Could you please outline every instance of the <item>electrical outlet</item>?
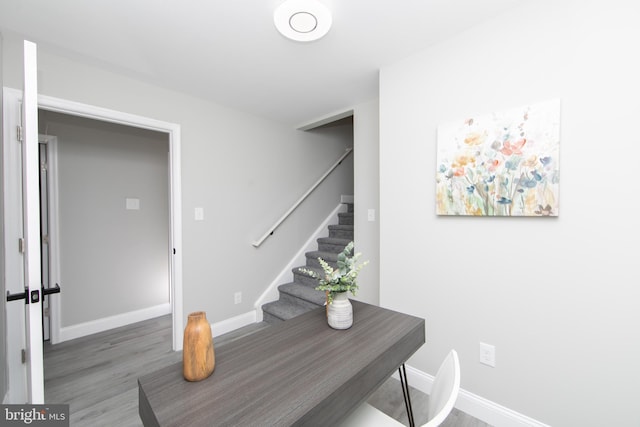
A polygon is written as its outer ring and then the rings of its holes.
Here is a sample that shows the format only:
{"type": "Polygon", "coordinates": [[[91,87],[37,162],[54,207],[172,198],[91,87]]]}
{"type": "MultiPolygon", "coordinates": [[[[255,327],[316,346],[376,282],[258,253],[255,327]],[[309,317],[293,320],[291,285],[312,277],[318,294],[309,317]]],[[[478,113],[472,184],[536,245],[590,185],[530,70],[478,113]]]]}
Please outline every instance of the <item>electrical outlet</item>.
{"type": "Polygon", "coordinates": [[[236,304],[240,304],[242,300],[242,296],[241,292],[236,292],[234,295],[234,303],[236,304]]]}
{"type": "Polygon", "coordinates": [[[495,367],[496,362],[495,355],[495,346],[481,342],[480,343],[480,348],[479,359],[480,363],[484,364],[491,367],[495,367]]]}

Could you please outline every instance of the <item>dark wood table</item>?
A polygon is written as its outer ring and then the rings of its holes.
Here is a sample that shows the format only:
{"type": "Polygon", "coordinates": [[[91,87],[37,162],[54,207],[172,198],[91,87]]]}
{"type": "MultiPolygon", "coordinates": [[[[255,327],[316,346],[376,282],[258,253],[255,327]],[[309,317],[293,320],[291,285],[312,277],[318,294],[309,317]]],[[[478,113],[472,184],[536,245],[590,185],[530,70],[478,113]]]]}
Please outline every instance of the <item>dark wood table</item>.
{"type": "Polygon", "coordinates": [[[212,376],[200,382],[188,382],[183,379],[181,361],[139,378],[139,414],[145,426],[257,426],[261,427],[284,426],[331,426],[343,419],[391,376],[425,341],[425,324],[423,319],[352,300],[354,312],[354,324],[349,330],[334,330],[327,325],[324,308],[317,309],[290,320],[269,327],[215,349],[216,365],[212,376]]]}

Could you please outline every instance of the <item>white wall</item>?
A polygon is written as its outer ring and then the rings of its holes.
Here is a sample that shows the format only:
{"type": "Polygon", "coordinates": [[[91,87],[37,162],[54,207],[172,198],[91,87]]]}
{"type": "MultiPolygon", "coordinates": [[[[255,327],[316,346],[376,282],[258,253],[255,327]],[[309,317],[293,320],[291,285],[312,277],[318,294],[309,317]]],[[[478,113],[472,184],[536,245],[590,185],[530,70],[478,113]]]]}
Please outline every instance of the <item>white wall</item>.
{"type": "Polygon", "coordinates": [[[57,217],[60,228],[60,282],[64,292],[58,297],[61,304],[60,323],[63,328],[163,305],[169,306],[169,223],[168,154],[169,146],[167,134],[41,110],[39,116],[40,133],[57,136],[57,163],[59,210],[57,217]],[[126,210],[126,198],[137,198],[141,206],[137,210],[126,210]]]}
{"type": "Polygon", "coordinates": [[[427,344],[409,361],[412,366],[432,375],[450,347],[460,351],[463,389],[551,426],[638,426],[640,393],[639,284],[636,269],[640,228],[637,224],[636,160],[640,153],[637,128],[640,64],[636,54],[640,37],[640,5],[630,0],[543,0],[534,2],[381,70],[380,95],[380,271],[382,305],[426,318],[427,344]],[[494,218],[436,217],[435,210],[436,131],[438,124],[480,113],[492,112],[555,98],[561,98],[561,182],[559,218],[494,218]],[[497,367],[491,368],[478,363],[479,341],[496,345],[497,367]]]}
{"type": "Polygon", "coordinates": [[[378,99],[354,106],[354,231],[355,251],[362,253],[361,260],[368,260],[369,264],[361,271],[358,280],[359,289],[355,299],[374,304],[379,304],[379,114],[378,99]],[[373,221],[369,220],[368,213],[372,208],[374,216],[373,221]]]}
{"type": "MultiPolygon", "coordinates": [[[[156,87],[73,58],[67,57],[42,45],[38,50],[39,70],[39,90],[41,94],[125,112],[181,125],[183,233],[183,255],[183,311],[185,319],[190,311],[204,310],[210,322],[217,322],[252,311],[253,304],[317,226],[338,205],[340,194],[353,194],[353,168],[347,161],[328,178],[320,191],[315,192],[287,221],[283,226],[257,250],[251,243],[262,235],[343,153],[353,140],[351,129],[338,128],[319,132],[301,132],[291,127],[166,89],[156,87]],[[204,207],[204,221],[194,221],[195,207],[204,207]],[[242,292],[242,304],[234,304],[234,292],[242,292]]],[[[21,39],[5,33],[4,68],[6,86],[20,88],[21,39]]]]}

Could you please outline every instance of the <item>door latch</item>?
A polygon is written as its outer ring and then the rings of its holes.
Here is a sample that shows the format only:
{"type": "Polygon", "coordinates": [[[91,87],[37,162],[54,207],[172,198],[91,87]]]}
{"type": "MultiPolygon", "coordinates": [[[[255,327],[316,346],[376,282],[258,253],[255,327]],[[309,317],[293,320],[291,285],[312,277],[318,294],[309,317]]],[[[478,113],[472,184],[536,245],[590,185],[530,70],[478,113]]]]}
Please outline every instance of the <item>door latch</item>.
{"type": "Polygon", "coordinates": [[[43,297],[49,295],[57,293],[60,293],[60,287],[58,283],[56,283],[54,287],[46,288],[43,286],[41,289],[43,297]]]}
{"type": "Polygon", "coordinates": [[[28,288],[26,287],[25,286],[25,291],[20,293],[12,294],[8,290],[6,300],[9,301],[13,301],[23,299],[25,300],[25,304],[29,304],[29,300],[27,297],[28,292],[28,288]]]}

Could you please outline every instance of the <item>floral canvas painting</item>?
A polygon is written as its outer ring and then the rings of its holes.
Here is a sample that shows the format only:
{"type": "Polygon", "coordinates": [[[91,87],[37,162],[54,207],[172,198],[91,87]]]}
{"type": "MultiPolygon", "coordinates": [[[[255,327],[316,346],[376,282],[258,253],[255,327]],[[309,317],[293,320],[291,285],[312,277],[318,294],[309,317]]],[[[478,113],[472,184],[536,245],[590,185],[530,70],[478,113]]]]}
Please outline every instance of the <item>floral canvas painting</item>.
{"type": "Polygon", "coordinates": [[[437,142],[436,210],[438,215],[501,216],[558,216],[560,113],[560,100],[554,100],[505,111],[467,118],[439,126],[437,142]]]}

